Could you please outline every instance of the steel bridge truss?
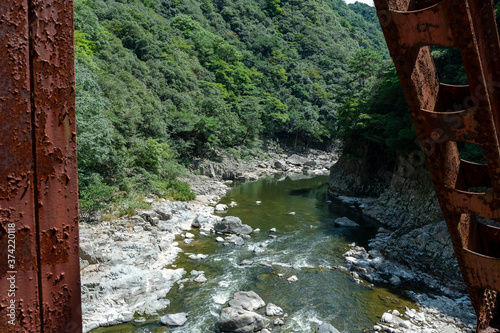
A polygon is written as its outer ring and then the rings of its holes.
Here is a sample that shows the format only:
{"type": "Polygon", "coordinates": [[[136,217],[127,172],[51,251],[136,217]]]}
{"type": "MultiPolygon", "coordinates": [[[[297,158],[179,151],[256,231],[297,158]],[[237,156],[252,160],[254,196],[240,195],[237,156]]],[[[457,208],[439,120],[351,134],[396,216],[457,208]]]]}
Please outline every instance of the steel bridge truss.
{"type": "Polygon", "coordinates": [[[478,318],[477,333],[500,332],[500,217],[500,45],[492,0],[375,0],[377,14],[401,83],[420,145],[424,153],[441,209],[446,220],[456,256],[474,308],[478,318]],[[458,49],[461,53],[468,81],[468,86],[447,85],[440,83],[431,52],[430,46],[444,46],[458,49]],[[476,164],[461,159],[457,145],[459,141],[482,146],[487,164],[476,164]]]}

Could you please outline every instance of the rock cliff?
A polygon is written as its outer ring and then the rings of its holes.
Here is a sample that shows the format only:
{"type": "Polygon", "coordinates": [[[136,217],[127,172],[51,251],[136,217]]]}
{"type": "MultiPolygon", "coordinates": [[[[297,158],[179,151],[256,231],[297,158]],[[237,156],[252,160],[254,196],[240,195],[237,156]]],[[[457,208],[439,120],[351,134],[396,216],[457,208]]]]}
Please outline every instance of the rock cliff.
{"type": "Polygon", "coordinates": [[[429,173],[419,151],[397,156],[392,162],[376,156],[376,149],[372,149],[369,144],[363,143],[349,154],[342,155],[337,164],[332,167],[329,182],[329,190],[330,196],[350,203],[357,202],[360,210],[365,214],[379,221],[390,233],[385,231],[374,238],[370,244],[371,249],[377,250],[386,258],[404,265],[417,274],[420,272],[432,275],[436,280],[426,283],[427,287],[438,289],[445,287],[460,291],[465,289],[456,261],[450,239],[434,190],[429,173]],[[344,196],[357,196],[358,200],[344,196]],[[379,161],[384,161],[378,165],[374,163],[379,161]]]}

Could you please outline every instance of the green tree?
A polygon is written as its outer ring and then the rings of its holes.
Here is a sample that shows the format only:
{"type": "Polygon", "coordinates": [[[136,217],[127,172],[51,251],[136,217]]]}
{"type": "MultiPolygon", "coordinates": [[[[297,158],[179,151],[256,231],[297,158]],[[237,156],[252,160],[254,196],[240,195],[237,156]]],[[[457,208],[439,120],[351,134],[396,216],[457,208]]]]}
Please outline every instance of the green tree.
{"type": "Polygon", "coordinates": [[[377,51],[370,49],[359,49],[352,58],[349,62],[349,70],[361,84],[364,88],[366,80],[374,75],[378,70],[381,64],[382,60],[381,56],[377,51]]]}

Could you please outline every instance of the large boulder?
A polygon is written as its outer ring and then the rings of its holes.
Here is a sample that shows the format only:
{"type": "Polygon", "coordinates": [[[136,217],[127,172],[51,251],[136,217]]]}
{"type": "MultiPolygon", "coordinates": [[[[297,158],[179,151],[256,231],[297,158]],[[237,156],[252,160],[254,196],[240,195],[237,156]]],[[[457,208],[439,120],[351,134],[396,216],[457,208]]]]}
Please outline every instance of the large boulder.
{"type": "Polygon", "coordinates": [[[176,314],[168,314],[164,316],[160,319],[163,324],[169,326],[182,326],[186,323],[187,319],[187,314],[185,313],[178,313],[176,314]]]}
{"type": "Polygon", "coordinates": [[[229,306],[235,308],[240,308],[245,310],[252,311],[260,308],[266,305],[265,303],[259,295],[252,291],[244,292],[246,291],[242,291],[234,294],[233,299],[229,302],[229,306]]]}
{"type": "Polygon", "coordinates": [[[307,162],[308,160],[305,158],[295,154],[294,154],[289,157],[288,156],[287,162],[293,165],[301,166],[307,162]]]}
{"type": "Polygon", "coordinates": [[[222,332],[241,333],[252,333],[256,331],[262,330],[270,324],[270,320],[254,312],[241,309],[236,309],[231,307],[227,307],[222,309],[221,314],[219,320],[219,327],[222,332]]]}
{"type": "Polygon", "coordinates": [[[214,230],[221,233],[228,234],[232,234],[247,235],[252,232],[252,228],[248,225],[242,224],[241,220],[238,217],[228,216],[223,219],[219,221],[214,224],[214,230]]]}

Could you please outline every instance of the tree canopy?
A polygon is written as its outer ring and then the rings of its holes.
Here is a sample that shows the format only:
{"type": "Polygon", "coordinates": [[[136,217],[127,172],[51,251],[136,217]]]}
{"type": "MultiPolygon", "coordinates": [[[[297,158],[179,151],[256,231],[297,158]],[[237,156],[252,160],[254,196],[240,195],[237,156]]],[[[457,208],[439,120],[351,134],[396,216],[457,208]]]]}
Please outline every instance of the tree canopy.
{"type": "MultiPolygon", "coordinates": [[[[359,126],[341,117],[360,98],[359,91],[371,89],[376,73],[388,56],[373,8],[362,4],[347,5],[342,0],[75,0],[75,31],[77,103],[80,185],[83,194],[89,188],[100,189],[105,202],[108,197],[108,186],[121,193],[143,189],[160,195],[174,185],[183,169],[179,163],[195,157],[208,156],[222,150],[258,146],[265,140],[273,140],[299,146],[320,144],[339,135],[339,125],[359,126]]],[[[178,198],[189,198],[188,191],[178,198]]]]}

